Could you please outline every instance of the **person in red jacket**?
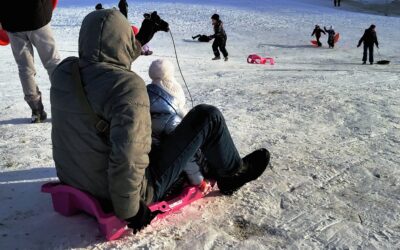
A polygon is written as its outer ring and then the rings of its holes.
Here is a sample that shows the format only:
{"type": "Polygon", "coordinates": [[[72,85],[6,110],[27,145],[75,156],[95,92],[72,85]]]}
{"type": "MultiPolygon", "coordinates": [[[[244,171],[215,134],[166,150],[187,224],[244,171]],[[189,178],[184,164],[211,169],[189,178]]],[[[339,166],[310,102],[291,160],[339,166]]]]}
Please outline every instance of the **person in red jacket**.
{"type": "Polygon", "coordinates": [[[13,54],[18,67],[19,75],[26,101],[32,110],[31,123],[38,123],[43,122],[47,117],[42,101],[42,95],[35,81],[35,77],[36,73],[34,65],[34,54],[33,47],[36,48],[42,63],[50,76],[60,61],[60,57],[57,51],[50,24],[52,16],[53,4],[52,0],[30,0],[24,2],[22,8],[20,1],[9,1],[0,8],[0,22],[1,26],[7,33],[9,37],[13,54]]]}

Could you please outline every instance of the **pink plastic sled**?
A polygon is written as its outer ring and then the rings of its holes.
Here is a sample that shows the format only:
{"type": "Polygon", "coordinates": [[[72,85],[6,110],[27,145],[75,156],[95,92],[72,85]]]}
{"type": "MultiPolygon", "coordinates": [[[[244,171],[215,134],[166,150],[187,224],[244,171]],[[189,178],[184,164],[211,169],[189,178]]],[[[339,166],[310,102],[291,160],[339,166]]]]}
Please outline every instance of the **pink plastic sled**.
{"type": "MultiPolygon", "coordinates": [[[[82,211],[96,218],[101,232],[108,241],[115,240],[121,237],[127,229],[127,223],[124,221],[119,219],[112,213],[108,214],[104,213],[99,202],[92,196],[80,190],[67,185],[52,182],[54,183],[47,183],[42,186],[41,191],[45,193],[51,193],[53,205],[55,211],[65,216],[72,216],[82,211]]],[[[159,219],[163,218],[168,215],[177,211],[195,201],[204,197],[204,196],[198,187],[192,186],[187,186],[180,195],[167,201],[163,201],[152,204],[149,207],[152,212],[160,211],[156,218],[159,219]]]]}
{"type": "Polygon", "coordinates": [[[253,55],[249,55],[247,59],[247,62],[251,64],[263,64],[270,63],[268,64],[273,65],[275,64],[275,60],[274,59],[269,57],[265,58],[260,56],[256,54],[251,54],[253,55]]]}

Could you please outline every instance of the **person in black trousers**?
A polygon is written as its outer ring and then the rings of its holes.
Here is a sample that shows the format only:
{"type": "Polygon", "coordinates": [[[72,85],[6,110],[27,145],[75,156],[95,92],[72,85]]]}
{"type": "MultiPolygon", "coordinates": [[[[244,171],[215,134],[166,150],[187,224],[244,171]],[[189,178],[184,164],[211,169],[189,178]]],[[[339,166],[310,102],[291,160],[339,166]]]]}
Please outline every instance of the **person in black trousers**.
{"type": "Polygon", "coordinates": [[[323,46],[322,45],[321,41],[320,43],[321,33],[322,33],[326,35],[325,31],[321,29],[319,25],[315,25],[315,30],[314,28],[312,35],[310,36],[314,36],[315,34],[318,46],[319,47],[323,46]]]}
{"type": "Polygon", "coordinates": [[[122,14],[127,18],[128,14],[128,4],[126,0],[120,0],[118,6],[119,9],[122,14]]]}
{"type": "Polygon", "coordinates": [[[341,0],[334,0],[334,4],[335,8],[336,6],[340,7],[341,0]]]}
{"type": "Polygon", "coordinates": [[[363,57],[362,62],[363,60],[363,64],[366,64],[368,51],[369,53],[369,61],[371,65],[373,64],[374,60],[374,46],[375,44],[378,49],[379,45],[375,29],[377,27],[373,24],[367,29],[366,29],[357,46],[357,47],[361,47],[361,43],[364,43],[363,57]]]}
{"type": "Polygon", "coordinates": [[[218,14],[214,14],[211,18],[212,19],[212,23],[214,27],[214,34],[209,37],[211,39],[215,39],[212,46],[213,51],[215,56],[212,60],[219,60],[221,59],[219,50],[220,51],[221,51],[224,57],[225,61],[228,61],[228,53],[226,49],[226,46],[227,36],[223,26],[223,22],[221,21],[219,16],[218,14]]]}

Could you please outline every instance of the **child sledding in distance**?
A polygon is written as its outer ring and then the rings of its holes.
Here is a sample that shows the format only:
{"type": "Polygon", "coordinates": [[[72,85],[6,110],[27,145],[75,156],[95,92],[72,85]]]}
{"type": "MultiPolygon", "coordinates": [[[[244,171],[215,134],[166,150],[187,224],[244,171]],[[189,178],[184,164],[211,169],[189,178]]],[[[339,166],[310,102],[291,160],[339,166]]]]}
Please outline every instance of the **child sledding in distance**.
{"type": "Polygon", "coordinates": [[[311,35],[312,36],[314,36],[315,34],[316,38],[318,47],[321,47],[322,46],[322,42],[321,44],[320,40],[322,32],[324,34],[326,34],[324,30],[321,29],[319,25],[315,25],[315,27],[311,35]]]}
{"type": "MultiPolygon", "coordinates": [[[[152,81],[147,87],[147,89],[150,101],[150,111],[152,122],[152,152],[157,151],[157,148],[164,137],[172,132],[179,124],[187,113],[185,94],[181,86],[175,78],[174,73],[175,67],[169,60],[161,59],[153,61],[149,69],[149,75],[152,81]]],[[[212,190],[209,182],[204,179],[199,164],[204,165],[204,159],[200,150],[196,155],[183,169],[190,184],[198,186],[202,192],[207,193],[212,190]]]]}
{"type": "Polygon", "coordinates": [[[193,40],[198,39],[199,42],[208,42],[212,40],[209,36],[205,35],[201,35],[199,34],[197,35],[192,37],[193,40]]]}
{"type": "Polygon", "coordinates": [[[327,40],[329,47],[330,48],[334,48],[335,42],[335,34],[336,34],[334,30],[334,27],[332,26],[329,27],[329,29],[325,29],[327,28],[324,25],[324,30],[327,34],[328,32],[328,42],[327,40]]]}

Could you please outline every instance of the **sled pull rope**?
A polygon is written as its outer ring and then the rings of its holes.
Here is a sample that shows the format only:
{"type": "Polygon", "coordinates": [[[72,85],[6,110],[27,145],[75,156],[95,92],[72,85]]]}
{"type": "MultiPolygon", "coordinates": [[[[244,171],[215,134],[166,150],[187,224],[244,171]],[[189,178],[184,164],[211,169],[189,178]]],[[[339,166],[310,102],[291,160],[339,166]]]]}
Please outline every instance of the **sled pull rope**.
{"type": "Polygon", "coordinates": [[[194,102],[190,91],[183,74],[180,66],[179,59],[177,53],[176,47],[173,35],[170,29],[169,32],[172,40],[175,54],[175,57],[177,62],[178,68],[180,72],[181,76],[186,87],[187,91],[189,95],[192,106],[193,109],[194,105],[194,102]]]}

